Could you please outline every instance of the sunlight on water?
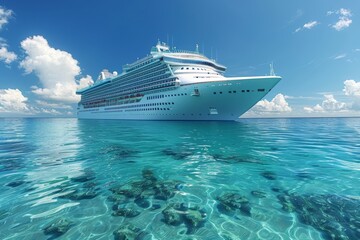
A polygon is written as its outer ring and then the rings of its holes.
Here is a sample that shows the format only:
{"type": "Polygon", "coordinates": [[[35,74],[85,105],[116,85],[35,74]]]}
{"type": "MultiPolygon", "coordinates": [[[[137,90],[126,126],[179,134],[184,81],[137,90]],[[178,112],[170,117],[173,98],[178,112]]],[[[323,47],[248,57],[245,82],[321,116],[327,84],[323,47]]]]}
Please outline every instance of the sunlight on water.
{"type": "Polygon", "coordinates": [[[1,190],[0,209],[0,239],[135,239],[321,239],[360,239],[360,194],[359,119],[243,119],[238,122],[159,122],[59,119],[0,119],[0,186],[1,190]]]}

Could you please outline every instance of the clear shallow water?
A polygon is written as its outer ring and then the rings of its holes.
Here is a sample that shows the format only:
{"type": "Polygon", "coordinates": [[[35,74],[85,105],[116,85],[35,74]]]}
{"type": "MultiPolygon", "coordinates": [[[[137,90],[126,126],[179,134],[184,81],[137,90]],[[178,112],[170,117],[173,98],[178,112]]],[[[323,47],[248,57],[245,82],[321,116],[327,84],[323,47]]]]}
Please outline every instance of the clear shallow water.
{"type": "Polygon", "coordinates": [[[114,239],[113,232],[122,227],[133,225],[132,230],[127,230],[128,234],[139,239],[343,239],[360,239],[360,119],[352,118],[328,119],[243,119],[238,122],[159,122],[59,119],[0,119],[0,239],[114,239]],[[62,228],[50,228],[51,223],[62,222],[62,228]]]}

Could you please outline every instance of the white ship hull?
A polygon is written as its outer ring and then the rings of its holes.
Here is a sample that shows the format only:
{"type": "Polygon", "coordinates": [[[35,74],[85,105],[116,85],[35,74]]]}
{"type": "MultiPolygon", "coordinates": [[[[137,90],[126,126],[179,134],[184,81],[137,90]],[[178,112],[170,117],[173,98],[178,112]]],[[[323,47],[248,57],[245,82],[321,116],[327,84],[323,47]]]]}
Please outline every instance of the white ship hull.
{"type": "Polygon", "coordinates": [[[81,105],[78,110],[78,118],[83,119],[113,119],[136,120],[223,120],[231,121],[236,120],[259,101],[280,81],[281,77],[271,76],[263,76],[259,77],[254,77],[224,78],[217,81],[194,83],[196,84],[181,85],[171,90],[159,92],[142,96],[140,101],[124,105],[115,105],[84,109],[81,105]]]}

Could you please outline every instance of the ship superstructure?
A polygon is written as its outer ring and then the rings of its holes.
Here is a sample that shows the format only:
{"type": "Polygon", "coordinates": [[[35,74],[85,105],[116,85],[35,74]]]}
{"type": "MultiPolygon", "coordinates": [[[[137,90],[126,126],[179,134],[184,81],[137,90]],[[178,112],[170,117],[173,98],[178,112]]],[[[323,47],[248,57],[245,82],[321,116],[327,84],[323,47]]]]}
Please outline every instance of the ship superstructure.
{"type": "Polygon", "coordinates": [[[223,77],[226,67],[214,61],[199,53],[197,45],[195,52],[170,49],[165,43],[159,43],[151,49],[150,55],[131,64],[123,65],[123,72],[119,75],[115,72],[111,73],[104,69],[95,83],[76,92],[81,95],[81,100],[78,105],[78,118],[152,120],[235,120],[259,101],[280,81],[281,77],[275,76],[235,77],[223,77]]]}

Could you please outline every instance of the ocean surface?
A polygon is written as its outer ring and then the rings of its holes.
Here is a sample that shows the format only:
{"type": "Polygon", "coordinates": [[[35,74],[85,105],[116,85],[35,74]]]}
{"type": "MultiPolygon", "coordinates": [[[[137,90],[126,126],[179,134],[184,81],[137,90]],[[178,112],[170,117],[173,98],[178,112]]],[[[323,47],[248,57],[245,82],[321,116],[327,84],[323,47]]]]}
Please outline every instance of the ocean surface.
{"type": "Polygon", "coordinates": [[[303,240],[360,239],[360,118],[299,119],[241,119],[237,122],[176,122],[92,120],[62,119],[37,119],[15,118],[0,120],[0,239],[187,239],[222,239],[226,240],[245,239],[303,240]]]}

